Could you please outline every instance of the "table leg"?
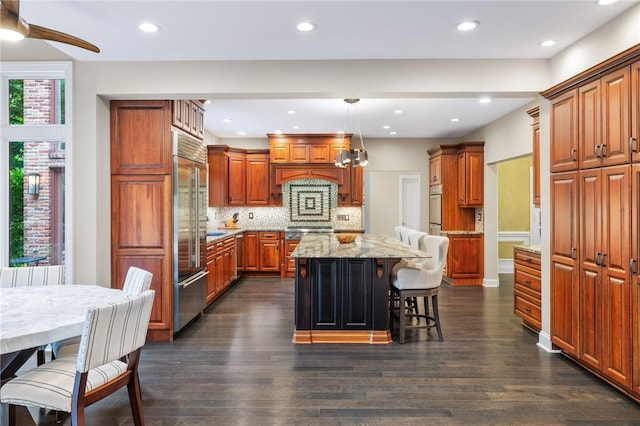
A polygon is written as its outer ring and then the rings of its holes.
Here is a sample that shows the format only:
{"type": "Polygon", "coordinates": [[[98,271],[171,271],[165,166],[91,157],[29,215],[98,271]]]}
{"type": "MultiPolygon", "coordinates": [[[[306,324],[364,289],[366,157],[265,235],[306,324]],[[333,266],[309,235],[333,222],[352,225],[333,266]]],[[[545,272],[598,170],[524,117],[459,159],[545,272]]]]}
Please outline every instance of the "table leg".
{"type": "Polygon", "coordinates": [[[13,378],[15,374],[24,363],[36,352],[37,348],[31,348],[15,352],[1,355],[1,382],[3,383],[7,380],[13,378]]]}

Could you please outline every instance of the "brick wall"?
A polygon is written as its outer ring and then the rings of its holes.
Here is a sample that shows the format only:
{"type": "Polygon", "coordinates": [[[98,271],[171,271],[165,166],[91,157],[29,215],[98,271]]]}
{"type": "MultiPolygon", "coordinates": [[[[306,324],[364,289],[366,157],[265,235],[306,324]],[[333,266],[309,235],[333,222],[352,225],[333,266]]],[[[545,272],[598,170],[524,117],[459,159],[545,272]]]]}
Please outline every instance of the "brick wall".
{"type": "MultiPolygon", "coordinates": [[[[63,197],[63,191],[57,190],[52,186],[54,173],[57,171],[63,174],[65,162],[64,150],[60,148],[57,141],[30,141],[24,143],[24,253],[24,257],[41,256],[46,256],[46,260],[40,261],[40,265],[64,263],[64,259],[56,254],[64,250],[57,250],[62,241],[54,241],[54,227],[56,223],[53,209],[55,205],[53,196],[63,197]],[[40,190],[38,195],[28,194],[28,173],[38,173],[40,177],[40,190]]],[[[56,124],[57,118],[57,89],[55,80],[24,80],[24,125],[35,125],[56,124]]]]}

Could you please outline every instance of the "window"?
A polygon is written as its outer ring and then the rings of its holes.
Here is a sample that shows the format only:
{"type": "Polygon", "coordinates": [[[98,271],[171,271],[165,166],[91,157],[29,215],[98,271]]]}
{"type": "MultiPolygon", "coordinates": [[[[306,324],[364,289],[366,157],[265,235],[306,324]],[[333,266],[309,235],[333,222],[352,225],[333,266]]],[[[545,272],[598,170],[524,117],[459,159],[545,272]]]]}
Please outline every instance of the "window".
{"type": "Polygon", "coordinates": [[[2,137],[0,147],[0,172],[2,187],[0,197],[9,208],[0,213],[0,227],[8,231],[0,233],[0,266],[45,265],[64,264],[66,248],[65,223],[65,200],[67,192],[65,187],[66,159],[68,143],[68,123],[65,112],[68,108],[69,88],[70,63],[3,63],[0,99],[5,108],[0,108],[2,137]]]}

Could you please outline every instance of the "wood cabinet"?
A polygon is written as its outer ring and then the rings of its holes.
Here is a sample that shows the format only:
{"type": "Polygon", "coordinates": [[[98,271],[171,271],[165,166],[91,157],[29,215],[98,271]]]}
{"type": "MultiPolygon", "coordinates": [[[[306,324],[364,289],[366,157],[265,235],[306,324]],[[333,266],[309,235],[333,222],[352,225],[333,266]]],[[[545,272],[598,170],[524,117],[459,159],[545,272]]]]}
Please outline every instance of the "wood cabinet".
{"type": "Polygon", "coordinates": [[[551,338],[554,345],[580,364],[640,402],[640,341],[638,279],[637,270],[640,208],[638,190],[640,179],[636,155],[640,98],[639,78],[640,68],[640,47],[634,47],[542,93],[551,101],[551,338]],[[576,143],[557,148],[572,138],[574,125],[578,128],[576,143]],[[576,171],[556,173],[570,168],[576,171]],[[573,111],[579,111],[576,119],[572,115],[573,111]]]}
{"type": "Polygon", "coordinates": [[[134,174],[145,175],[155,174],[164,175],[171,174],[172,170],[171,106],[171,101],[111,101],[111,175],[130,175],[134,174]]]}
{"type": "MultiPolygon", "coordinates": [[[[475,231],[475,209],[463,208],[458,204],[458,181],[459,177],[458,168],[458,155],[460,151],[460,144],[443,144],[428,150],[430,166],[435,162],[440,165],[440,184],[434,184],[441,186],[437,193],[441,193],[440,202],[440,206],[441,227],[442,231],[475,231]]],[[[434,187],[434,185],[430,185],[430,189],[434,187]]]]}
{"type": "Polygon", "coordinates": [[[284,164],[288,163],[295,164],[334,164],[336,156],[342,149],[350,149],[352,133],[343,135],[337,134],[269,134],[271,163],[276,164],[284,164]]]}
{"type": "Polygon", "coordinates": [[[550,147],[550,172],[559,172],[578,169],[578,163],[578,99],[577,88],[551,100],[550,119],[551,126],[550,147]]]}
{"type": "Polygon", "coordinates": [[[208,145],[209,184],[209,206],[231,206],[254,205],[262,206],[271,205],[270,195],[270,163],[268,150],[247,150],[239,148],[233,148],[223,145],[208,145]]]}
{"type": "Polygon", "coordinates": [[[484,181],[484,164],[483,145],[462,145],[458,154],[457,166],[458,176],[458,203],[460,207],[467,208],[471,207],[475,208],[483,206],[484,181]]]}
{"type": "Polygon", "coordinates": [[[216,240],[208,243],[207,248],[207,268],[209,272],[207,286],[207,297],[206,301],[207,305],[211,303],[221,295],[233,282],[236,278],[236,266],[235,262],[236,256],[236,239],[234,234],[225,238],[216,240]]]}
{"type": "Polygon", "coordinates": [[[578,231],[579,200],[578,189],[578,172],[568,172],[551,175],[551,203],[553,207],[551,213],[551,242],[550,246],[551,254],[551,340],[554,345],[572,355],[577,355],[579,338],[578,333],[579,302],[578,271],[579,266],[578,249],[579,236],[578,231]]]}
{"type": "Polygon", "coordinates": [[[540,164],[540,133],[539,112],[539,108],[537,106],[526,112],[533,118],[532,131],[532,163],[533,169],[532,196],[534,207],[540,208],[540,164]]]}
{"type": "Polygon", "coordinates": [[[632,165],[631,178],[632,195],[631,199],[632,205],[632,214],[631,239],[632,239],[630,268],[631,275],[632,297],[632,349],[633,353],[632,360],[633,372],[632,370],[633,382],[632,389],[636,394],[640,395],[640,263],[640,161],[637,163],[632,165]]]}
{"type": "Polygon", "coordinates": [[[364,201],[364,175],[362,167],[352,167],[350,170],[350,189],[349,193],[350,197],[350,205],[354,206],[358,206],[363,205],[364,201]]]}
{"type": "Polygon", "coordinates": [[[228,173],[226,182],[228,190],[228,199],[227,205],[232,206],[246,205],[246,154],[241,152],[229,151],[226,153],[228,160],[228,173]]]}
{"type": "Polygon", "coordinates": [[[629,149],[631,153],[633,162],[636,163],[640,162],[640,61],[631,65],[631,115],[631,133],[629,139],[629,149]]]}
{"type": "Polygon", "coordinates": [[[442,183],[441,179],[442,169],[441,170],[442,163],[442,159],[441,155],[436,157],[430,158],[429,163],[429,185],[436,185],[442,183]]]}
{"type": "Polygon", "coordinates": [[[259,243],[260,239],[259,232],[253,232],[245,231],[243,236],[244,242],[244,254],[243,271],[250,272],[254,272],[259,271],[259,243]]]}
{"type": "Polygon", "coordinates": [[[172,162],[171,133],[172,116],[171,101],[112,101],[110,105],[111,121],[111,286],[119,289],[124,280],[129,267],[136,266],[154,273],[151,287],[156,293],[147,337],[151,341],[169,341],[173,339],[172,230],[172,162]]]}
{"type": "Polygon", "coordinates": [[[630,178],[631,166],[627,165],[580,171],[580,280],[580,328],[581,332],[579,357],[592,368],[603,371],[611,380],[626,386],[631,385],[631,368],[629,355],[631,351],[631,303],[630,266],[630,191],[631,183],[630,178]]]}
{"type": "Polygon", "coordinates": [[[209,172],[208,198],[209,206],[236,206],[245,204],[246,196],[246,165],[245,163],[246,155],[244,151],[222,145],[208,145],[208,174],[209,172]]]}
{"type": "Polygon", "coordinates": [[[582,86],[578,88],[579,98],[578,106],[579,110],[579,145],[578,150],[580,162],[579,167],[583,169],[622,164],[629,162],[630,115],[630,67],[624,67],[605,76],[582,86]]]}
{"type": "Polygon", "coordinates": [[[280,260],[280,232],[259,232],[259,271],[264,272],[280,272],[281,261],[280,260]]]}
{"type": "Polygon", "coordinates": [[[174,100],[172,103],[172,124],[176,127],[190,134],[199,139],[204,139],[204,106],[202,101],[192,100],[174,100]]]}
{"type": "Polygon", "coordinates": [[[541,257],[539,252],[535,252],[522,247],[514,246],[514,313],[522,319],[522,325],[536,332],[540,332],[541,328],[541,257]]]}
{"type": "Polygon", "coordinates": [[[452,285],[482,285],[484,277],[484,239],[482,233],[453,232],[443,231],[441,234],[449,238],[449,245],[444,279],[452,285]]]}
{"type": "Polygon", "coordinates": [[[269,205],[270,201],[269,197],[270,189],[269,181],[270,169],[269,155],[267,151],[266,153],[246,153],[246,205],[269,205]]]}
{"type": "Polygon", "coordinates": [[[282,237],[279,231],[253,231],[244,233],[244,272],[281,272],[281,241],[282,237]]]}

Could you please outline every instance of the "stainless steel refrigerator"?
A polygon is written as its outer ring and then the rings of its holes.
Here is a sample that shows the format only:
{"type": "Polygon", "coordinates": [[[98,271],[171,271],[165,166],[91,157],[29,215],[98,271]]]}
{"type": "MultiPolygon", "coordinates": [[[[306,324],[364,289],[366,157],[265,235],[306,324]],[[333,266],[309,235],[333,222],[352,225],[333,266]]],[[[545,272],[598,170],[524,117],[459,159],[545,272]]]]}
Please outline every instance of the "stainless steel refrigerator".
{"type": "Polygon", "coordinates": [[[172,130],[174,174],[173,191],[173,246],[174,322],[174,334],[197,316],[201,315],[206,305],[207,274],[206,258],[207,208],[207,151],[202,142],[178,130],[172,130]]]}

